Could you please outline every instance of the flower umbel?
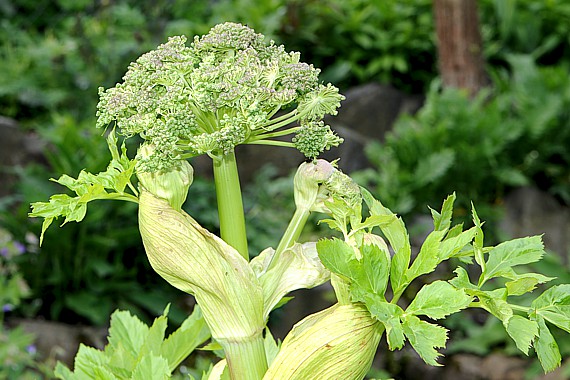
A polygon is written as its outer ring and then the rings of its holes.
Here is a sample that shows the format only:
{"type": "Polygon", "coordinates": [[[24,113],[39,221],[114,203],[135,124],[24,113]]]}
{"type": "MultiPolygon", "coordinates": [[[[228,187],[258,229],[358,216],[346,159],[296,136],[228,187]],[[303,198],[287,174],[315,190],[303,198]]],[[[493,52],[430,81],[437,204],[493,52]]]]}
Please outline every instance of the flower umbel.
{"type": "Polygon", "coordinates": [[[140,169],[147,171],[167,170],[181,159],[203,154],[217,157],[233,152],[235,145],[251,143],[296,147],[309,158],[314,158],[321,152],[343,142],[321,121],[325,114],[335,114],[343,97],[335,86],[318,83],[319,70],[301,61],[299,53],[285,51],[284,47],[276,45],[248,27],[234,23],[215,25],[206,36],[195,37],[190,46],[186,46],[186,38],[182,36],[173,37],[155,50],[145,54],[130,66],[122,82],[107,90],[101,88],[97,116],[97,125],[103,128],[114,122],[124,136],[138,135],[157,148],[148,156],[138,156],[140,169]],[[280,141],[273,138],[298,132],[295,142],[280,141]],[[285,114],[275,116],[283,106],[290,110],[285,114]]]}

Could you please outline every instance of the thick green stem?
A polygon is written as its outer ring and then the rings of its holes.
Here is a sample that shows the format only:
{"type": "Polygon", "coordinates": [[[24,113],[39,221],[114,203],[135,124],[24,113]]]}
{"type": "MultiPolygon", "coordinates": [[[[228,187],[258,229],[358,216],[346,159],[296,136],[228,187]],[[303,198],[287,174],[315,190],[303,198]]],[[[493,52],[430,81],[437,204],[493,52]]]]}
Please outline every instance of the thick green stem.
{"type": "Polygon", "coordinates": [[[261,380],[268,369],[267,362],[262,334],[261,333],[251,339],[232,342],[220,342],[224,350],[231,377],[232,380],[261,380]]]}
{"type": "Polygon", "coordinates": [[[232,152],[214,160],[213,164],[220,228],[221,238],[227,243],[236,249],[247,261],[249,258],[245,222],[241,191],[239,178],[235,156],[236,155],[232,152]]]}

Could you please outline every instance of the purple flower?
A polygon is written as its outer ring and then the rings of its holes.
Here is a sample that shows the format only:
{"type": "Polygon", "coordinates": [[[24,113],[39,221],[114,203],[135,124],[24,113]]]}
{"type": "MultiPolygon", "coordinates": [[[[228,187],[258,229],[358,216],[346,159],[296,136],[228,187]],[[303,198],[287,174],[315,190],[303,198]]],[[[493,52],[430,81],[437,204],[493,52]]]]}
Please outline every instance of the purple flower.
{"type": "Polygon", "coordinates": [[[2,247],[0,250],[0,255],[6,258],[8,257],[8,254],[9,252],[7,247],[2,247]]]}
{"type": "Polygon", "coordinates": [[[9,312],[13,310],[14,308],[15,307],[11,304],[7,303],[2,306],[2,311],[6,313],[7,312],[9,312]]]}
{"type": "Polygon", "coordinates": [[[18,254],[22,254],[26,252],[26,248],[25,245],[20,242],[16,241],[14,241],[13,244],[16,249],[18,253],[18,254]]]}
{"type": "Polygon", "coordinates": [[[35,345],[31,344],[26,347],[26,350],[29,354],[34,355],[37,353],[37,349],[35,345]]]}

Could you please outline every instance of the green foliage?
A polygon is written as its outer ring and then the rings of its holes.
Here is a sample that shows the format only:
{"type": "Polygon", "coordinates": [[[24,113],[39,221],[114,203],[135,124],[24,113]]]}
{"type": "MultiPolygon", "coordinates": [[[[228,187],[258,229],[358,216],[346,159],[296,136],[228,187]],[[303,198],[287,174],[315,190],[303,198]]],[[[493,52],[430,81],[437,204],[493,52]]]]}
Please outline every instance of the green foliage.
{"type": "Polygon", "coordinates": [[[528,56],[510,56],[512,75],[500,71],[495,74],[496,93],[484,91],[471,100],[462,90],[441,89],[434,82],[423,108],[414,116],[407,116],[398,120],[393,131],[387,135],[384,143],[372,143],[366,148],[367,156],[376,169],[357,174],[359,179],[372,185],[377,196],[390,207],[400,210],[404,216],[423,211],[424,206],[442,198],[451,189],[465,197],[458,200],[459,213],[466,215],[469,208],[468,199],[484,206],[480,210],[491,225],[494,218],[490,206],[500,201],[505,192],[512,187],[536,183],[569,204],[570,200],[567,184],[569,157],[566,148],[570,142],[568,111],[570,103],[569,83],[565,66],[545,68],[537,66],[528,56]]]}
{"type": "MultiPolygon", "coordinates": [[[[391,258],[385,243],[380,243],[378,239],[359,242],[345,234],[345,241],[324,239],[317,242],[317,249],[323,265],[345,281],[352,302],[363,302],[373,317],[384,326],[389,348],[393,350],[402,348],[406,339],[427,364],[438,365],[437,358],[442,355],[436,349],[445,347],[449,331],[442,326],[420,319],[426,317],[432,320],[440,320],[469,307],[484,309],[502,322],[505,331],[522,353],[528,356],[529,348],[533,346],[545,371],[551,371],[560,365],[561,357],[557,343],[546,322],[568,332],[570,328],[570,285],[556,285],[545,291],[526,306],[513,303],[511,296],[518,296],[532,292],[537,285],[553,279],[537,273],[516,273],[514,268],[541,260],[544,253],[541,237],[537,236],[507,241],[493,247],[484,246],[482,224],[473,208],[472,214],[475,226],[463,232],[462,225],[451,227],[451,221],[455,196],[447,197],[440,212],[432,210],[434,229],[426,238],[417,256],[411,261],[407,233],[404,223],[363,189],[363,197],[371,215],[390,215],[391,219],[384,219],[366,228],[370,234],[373,227],[378,227],[386,238],[394,253],[391,258]],[[404,308],[397,303],[406,288],[419,276],[433,272],[439,264],[452,258],[461,258],[463,262],[478,265],[479,278],[476,285],[471,283],[468,270],[461,265],[455,269],[456,276],[450,280],[436,280],[423,286],[414,296],[410,303],[404,308]],[[504,278],[510,281],[505,284],[488,281],[494,278],[504,278]],[[391,285],[391,292],[387,291],[388,281],[391,285]]],[[[347,216],[333,211],[333,219],[345,221],[347,216]]],[[[350,224],[359,229],[359,223],[355,215],[350,224]]],[[[338,284],[335,288],[338,294],[342,288],[338,284]]]]}
{"type": "Polygon", "coordinates": [[[127,311],[115,311],[112,316],[109,331],[108,344],[102,352],[81,344],[76,357],[73,372],[59,362],[54,372],[58,379],[66,380],[91,378],[100,379],[124,379],[141,380],[150,378],[155,379],[166,379],[171,378],[171,374],[190,353],[210,337],[209,331],[198,308],[186,319],[178,329],[173,332],[165,339],[165,333],[167,326],[168,307],[163,315],[155,319],[153,324],[149,327],[127,311]]]}
{"type": "Polygon", "coordinates": [[[80,222],[86,215],[88,202],[99,199],[121,199],[137,203],[137,191],[130,181],[135,169],[135,163],[127,157],[125,143],[123,142],[120,154],[117,147],[117,140],[113,129],[108,135],[107,142],[112,158],[106,171],[95,175],[82,170],[76,180],[67,175],[63,175],[57,180],[53,181],[65,186],[77,194],[72,198],[65,194],[57,194],[51,197],[49,202],[37,202],[32,204],[31,217],[44,217],[40,239],[40,245],[43,240],[45,230],[51,225],[52,221],[60,216],[65,217],[64,224],[70,221],[80,222]],[[127,185],[134,195],[125,192],[127,185]]]}

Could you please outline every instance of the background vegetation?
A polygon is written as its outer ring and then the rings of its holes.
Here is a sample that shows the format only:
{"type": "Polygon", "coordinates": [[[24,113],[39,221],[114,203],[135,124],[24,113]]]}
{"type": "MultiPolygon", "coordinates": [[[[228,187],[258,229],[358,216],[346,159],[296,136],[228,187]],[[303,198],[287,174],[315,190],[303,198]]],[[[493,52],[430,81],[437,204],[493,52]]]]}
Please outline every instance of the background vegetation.
{"type": "MultiPolygon", "coordinates": [[[[0,199],[0,227],[11,237],[0,241],[0,249],[24,248],[2,256],[5,282],[0,283],[0,294],[13,294],[9,300],[0,297],[4,307],[0,315],[38,317],[72,323],[105,324],[115,307],[127,308],[148,317],[161,313],[168,301],[176,300],[170,316],[179,321],[188,307],[186,297],[172,289],[150,270],[137,232],[136,213],[131,205],[103,202],[91,208],[84,222],[49,231],[41,249],[37,248],[38,222],[27,218],[29,202],[44,201],[59,189],[46,179],[82,170],[99,171],[107,163],[106,147],[94,125],[98,86],[110,87],[120,80],[130,62],[174,34],[199,35],[221,21],[241,21],[303,55],[303,60],[323,69],[323,80],[335,82],[342,89],[372,81],[388,84],[408,93],[427,94],[426,104],[418,114],[401,118],[384,143],[372,143],[366,150],[372,166],[356,176],[369,185],[387,206],[407,217],[426,211],[426,203],[436,207],[449,192],[456,190],[465,210],[473,200],[484,219],[495,220],[502,197],[513,187],[533,184],[557,197],[563,204],[570,205],[570,78],[570,4],[564,0],[479,0],[487,70],[492,80],[492,87],[472,100],[459,90],[443,90],[439,87],[431,0],[175,0],[140,1],[132,0],[19,0],[0,4],[0,116],[14,118],[27,135],[36,135],[46,143],[42,162],[31,162],[24,167],[2,168],[2,174],[19,178],[10,195],[0,199]]],[[[291,210],[290,179],[277,179],[271,168],[264,168],[245,190],[252,252],[272,244],[284,228],[291,210]]],[[[208,178],[198,178],[192,188],[196,195],[185,207],[207,228],[217,229],[212,187],[208,178]]],[[[26,337],[0,330],[0,340],[16,341],[23,368],[29,368],[30,348],[26,337]]]]}

